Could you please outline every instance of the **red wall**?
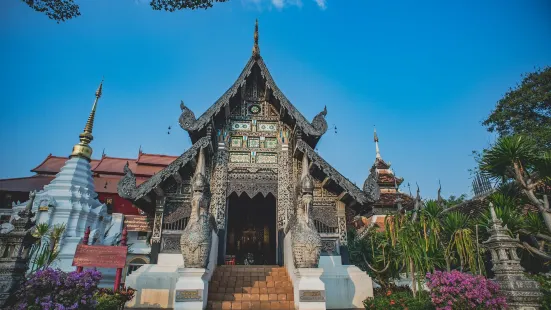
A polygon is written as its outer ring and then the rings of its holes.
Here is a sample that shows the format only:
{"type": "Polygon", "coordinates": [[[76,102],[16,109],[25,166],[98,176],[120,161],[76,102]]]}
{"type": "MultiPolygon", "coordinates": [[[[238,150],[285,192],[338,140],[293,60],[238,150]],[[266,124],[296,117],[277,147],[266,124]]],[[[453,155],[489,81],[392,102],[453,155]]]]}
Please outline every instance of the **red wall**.
{"type": "Polygon", "coordinates": [[[112,213],[121,213],[127,215],[139,215],[139,209],[133,206],[131,202],[122,198],[115,194],[109,194],[99,193],[98,198],[102,203],[106,203],[109,198],[113,200],[112,209],[112,213]]]}

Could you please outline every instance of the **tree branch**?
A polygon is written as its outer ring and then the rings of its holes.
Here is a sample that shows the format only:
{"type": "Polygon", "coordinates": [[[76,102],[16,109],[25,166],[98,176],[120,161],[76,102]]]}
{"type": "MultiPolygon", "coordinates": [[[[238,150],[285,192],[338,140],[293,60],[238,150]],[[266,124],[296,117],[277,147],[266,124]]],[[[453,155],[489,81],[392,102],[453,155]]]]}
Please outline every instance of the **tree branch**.
{"type": "Polygon", "coordinates": [[[529,190],[527,185],[523,177],[523,174],[519,165],[517,161],[515,161],[513,162],[514,174],[516,179],[521,185],[525,190],[529,190]]]}
{"type": "Polygon", "coordinates": [[[551,259],[551,255],[548,254],[534,247],[525,242],[522,242],[522,244],[526,249],[527,250],[533,254],[534,254],[541,258],[542,259],[550,261],[551,259]]]}
{"type": "Polygon", "coordinates": [[[373,272],[378,273],[383,273],[389,268],[390,264],[390,260],[389,259],[385,267],[381,270],[380,271],[374,268],[369,264],[367,259],[366,258],[364,253],[361,253],[364,261],[365,263],[373,272]]]}
{"type": "Polygon", "coordinates": [[[539,233],[535,234],[531,233],[528,231],[524,229],[523,229],[518,230],[518,231],[527,235],[533,236],[537,238],[545,240],[551,242],[551,236],[539,233]]]}

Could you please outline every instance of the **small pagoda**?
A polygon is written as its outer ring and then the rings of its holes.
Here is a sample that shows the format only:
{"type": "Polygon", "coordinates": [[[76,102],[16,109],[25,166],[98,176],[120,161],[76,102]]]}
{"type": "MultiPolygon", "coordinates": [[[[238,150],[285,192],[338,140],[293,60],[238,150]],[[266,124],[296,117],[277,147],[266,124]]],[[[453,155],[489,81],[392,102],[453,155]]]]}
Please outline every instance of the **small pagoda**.
{"type": "Polygon", "coordinates": [[[384,220],[387,215],[406,210],[412,209],[414,205],[415,201],[413,197],[404,193],[400,192],[399,187],[405,180],[401,177],[397,177],[391,167],[391,163],[384,161],[380,153],[379,144],[379,139],[376,130],[374,130],[374,139],[376,154],[375,161],[370,170],[370,173],[364,184],[364,191],[378,191],[379,194],[374,202],[370,211],[364,215],[359,215],[355,216],[353,223],[356,228],[359,232],[363,231],[368,227],[376,223],[381,231],[384,229],[384,220]]]}

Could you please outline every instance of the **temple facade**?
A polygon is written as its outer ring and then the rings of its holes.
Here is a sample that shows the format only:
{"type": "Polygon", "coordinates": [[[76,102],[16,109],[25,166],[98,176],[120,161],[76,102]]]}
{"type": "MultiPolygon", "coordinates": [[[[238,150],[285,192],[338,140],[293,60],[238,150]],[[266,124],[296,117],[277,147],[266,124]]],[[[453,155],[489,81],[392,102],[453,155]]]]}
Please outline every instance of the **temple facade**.
{"type": "Polygon", "coordinates": [[[276,85],[260,53],[258,42],[258,32],[255,32],[255,42],[252,55],[237,80],[208,110],[198,117],[182,102],[179,122],[181,127],[188,132],[193,144],[189,149],[165,168],[141,184],[137,184],[135,175],[128,166],[118,186],[119,196],[129,200],[154,218],[151,261],[156,262],[159,253],[180,253],[180,237],[191,216],[192,179],[200,150],[204,150],[206,159],[206,176],[211,188],[207,195],[210,202],[208,211],[215,219],[219,236],[218,263],[223,264],[225,259],[241,264],[283,264],[283,246],[284,230],[296,211],[303,157],[308,159],[308,171],[313,179],[313,206],[310,211],[314,224],[322,239],[322,255],[338,255],[342,257],[343,263],[347,264],[347,224],[359,211],[375,202],[379,194],[376,178],[371,177],[361,190],[324,160],[314,149],[328,127],[325,118],[327,111],[326,107],[309,122],[276,85]]]}

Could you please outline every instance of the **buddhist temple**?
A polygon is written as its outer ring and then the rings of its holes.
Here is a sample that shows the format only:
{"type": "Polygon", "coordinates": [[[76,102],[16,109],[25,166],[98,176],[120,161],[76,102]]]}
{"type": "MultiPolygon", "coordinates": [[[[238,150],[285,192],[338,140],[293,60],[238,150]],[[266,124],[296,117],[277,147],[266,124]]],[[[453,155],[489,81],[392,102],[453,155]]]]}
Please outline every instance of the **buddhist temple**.
{"type": "MultiPolygon", "coordinates": [[[[303,155],[309,158],[309,169],[315,184],[312,217],[323,236],[324,251],[336,254],[346,250],[346,212],[356,214],[361,208],[372,204],[377,193],[361,190],[324,160],[314,149],[328,128],[325,118],[328,112],[326,108],[320,107],[321,111],[309,122],[277,86],[260,54],[259,41],[255,40],[252,54],[239,77],[221,97],[198,118],[182,101],[179,124],[188,133],[193,144],[190,149],[152,177],[140,184],[130,166],[125,168],[125,175],[119,184],[119,195],[155,218],[153,236],[156,246],[152,251],[152,262],[158,253],[180,251],[179,241],[181,230],[170,229],[174,225],[180,227],[179,222],[185,223],[190,218],[190,204],[191,182],[199,150],[205,149],[207,176],[210,180],[211,194],[209,211],[216,219],[221,242],[219,250],[219,263],[223,263],[225,256],[235,256],[240,263],[244,261],[248,247],[256,248],[258,243],[269,248],[271,254],[267,257],[257,257],[254,261],[275,264],[281,263],[283,254],[281,245],[283,230],[294,213],[293,206],[296,200],[296,184],[299,179],[303,155]],[[253,233],[258,237],[251,238],[244,237],[253,233]]],[[[388,170],[383,161],[378,159],[377,169],[388,170]]],[[[385,175],[381,174],[381,181],[386,182],[385,175]]]]}
{"type": "Polygon", "coordinates": [[[147,180],[140,182],[128,163],[123,170],[125,174],[118,184],[119,196],[130,201],[153,220],[150,262],[126,277],[126,284],[137,289],[141,297],[127,306],[144,307],[152,303],[175,309],[200,309],[210,303],[227,302],[225,295],[217,292],[246,288],[247,284],[227,282],[223,271],[230,265],[284,266],[283,270],[269,269],[288,281],[294,296],[294,307],[302,309],[349,308],[362,307],[361,301],[372,294],[371,280],[367,274],[349,263],[347,243],[347,222],[371,207],[380,197],[379,183],[387,185],[388,167],[381,159],[376,168],[387,173],[379,179],[372,175],[360,189],[325,160],[314,149],[328,129],[326,118],[328,111],[324,106],[310,122],[291,102],[277,86],[260,52],[258,22],[255,27],[252,54],[241,73],[226,92],[203,113],[198,116],[182,101],[180,107],[179,125],[189,136],[193,145],[175,160],[147,180]],[[162,280],[162,289],[194,293],[196,304],[186,303],[184,297],[164,298],[153,294],[151,284],[162,280]],[[302,295],[309,287],[315,291],[313,299],[302,295]]]}
{"type": "MultiPolygon", "coordinates": [[[[126,305],[131,308],[148,308],[151,304],[176,309],[194,309],[215,308],[217,303],[229,302],[224,292],[247,289],[247,283],[227,283],[227,275],[237,271],[257,273],[256,269],[230,269],[235,266],[257,265],[268,274],[277,274],[282,280],[278,293],[287,294],[284,309],[341,309],[362,307],[362,301],[373,294],[371,280],[367,274],[349,263],[347,230],[355,226],[362,236],[371,225],[377,224],[382,228],[385,215],[412,208],[420,200],[419,191],[416,199],[399,191],[403,178],[397,177],[391,167],[381,156],[378,135],[374,132],[375,160],[361,189],[315,152],[316,146],[328,129],[326,118],[328,111],[324,106],[310,122],[291,102],[278,87],[260,53],[258,22],[255,26],[252,54],[238,78],[223,95],[198,117],[181,101],[179,119],[180,127],[188,133],[193,145],[180,156],[146,154],[139,150],[137,158],[118,158],[102,154],[100,159],[92,159],[90,144],[97,99],[102,95],[100,86],[91,116],[70,158],[49,155],[44,161],[30,171],[36,174],[25,178],[0,180],[0,203],[5,207],[21,208],[22,204],[14,200],[25,200],[32,191],[39,190],[33,211],[49,198],[48,192],[58,185],[63,187],[69,173],[77,173],[76,185],[86,191],[86,202],[102,213],[102,224],[97,227],[96,235],[102,232],[108,219],[117,227],[114,232],[121,231],[126,219],[138,215],[152,226],[147,230],[130,231],[129,239],[133,246],[128,253],[125,284],[137,289],[139,297],[126,305]],[[187,300],[178,294],[188,294],[193,291],[194,300],[187,300]]],[[[64,252],[64,267],[69,268],[70,257],[82,235],[87,219],[74,215],[70,220],[73,238],[64,252]]],[[[53,207],[38,216],[39,221],[60,222],[53,207]]],[[[81,207],[62,206],[68,210],[81,207]]],[[[267,277],[263,283],[270,285],[267,277]]]]}

